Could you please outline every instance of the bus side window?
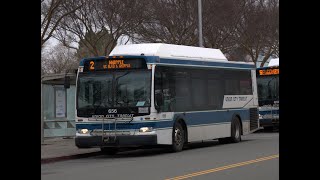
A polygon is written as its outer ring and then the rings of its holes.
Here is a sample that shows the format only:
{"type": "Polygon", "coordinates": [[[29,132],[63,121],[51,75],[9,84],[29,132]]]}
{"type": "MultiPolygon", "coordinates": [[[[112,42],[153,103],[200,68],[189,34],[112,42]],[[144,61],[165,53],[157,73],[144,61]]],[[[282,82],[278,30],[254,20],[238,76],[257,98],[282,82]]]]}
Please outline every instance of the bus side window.
{"type": "MultiPolygon", "coordinates": [[[[157,104],[156,101],[156,96],[159,94],[163,94],[162,79],[162,68],[161,66],[157,66],[155,70],[155,78],[154,89],[155,93],[154,91],[155,99],[155,105],[157,104]]],[[[162,107],[160,107],[160,111],[162,111],[162,107]]]]}
{"type": "Polygon", "coordinates": [[[192,109],[195,110],[203,110],[208,109],[208,85],[207,78],[205,74],[206,70],[199,70],[195,71],[192,71],[191,74],[191,92],[190,92],[192,95],[192,109]]]}
{"type": "Polygon", "coordinates": [[[164,103],[162,109],[163,112],[170,112],[174,111],[175,102],[175,98],[174,81],[172,73],[172,69],[168,68],[166,70],[162,71],[162,90],[164,98],[164,103]]]}
{"type": "Polygon", "coordinates": [[[209,109],[215,109],[213,110],[222,109],[223,99],[224,95],[222,82],[220,80],[216,79],[209,79],[208,82],[208,103],[209,109]]]}
{"type": "Polygon", "coordinates": [[[162,94],[163,98],[163,101],[161,106],[160,107],[160,112],[166,112],[173,111],[172,104],[172,95],[173,93],[171,88],[170,87],[170,83],[172,82],[170,78],[170,75],[168,75],[169,71],[167,67],[166,68],[159,66],[156,67],[155,76],[155,96],[158,94],[162,94]]]}
{"type": "Polygon", "coordinates": [[[186,69],[178,68],[176,68],[175,72],[173,77],[175,82],[175,107],[175,111],[179,111],[179,112],[192,110],[191,82],[190,71],[186,69]]]}

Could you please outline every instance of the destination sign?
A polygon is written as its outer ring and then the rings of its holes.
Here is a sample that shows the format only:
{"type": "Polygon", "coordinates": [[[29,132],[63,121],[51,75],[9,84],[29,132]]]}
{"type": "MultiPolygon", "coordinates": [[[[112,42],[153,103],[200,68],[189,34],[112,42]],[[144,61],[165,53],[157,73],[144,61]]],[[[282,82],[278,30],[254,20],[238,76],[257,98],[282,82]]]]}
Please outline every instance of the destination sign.
{"type": "Polygon", "coordinates": [[[269,69],[259,70],[259,75],[263,76],[266,75],[278,75],[279,73],[279,68],[272,68],[274,69],[269,69]]]}
{"type": "Polygon", "coordinates": [[[109,59],[108,64],[103,65],[103,68],[106,69],[121,69],[126,68],[130,69],[131,68],[131,64],[129,63],[125,64],[127,63],[124,63],[124,60],[110,60],[109,59]]]}
{"type": "Polygon", "coordinates": [[[101,71],[112,70],[131,69],[147,69],[146,61],[144,59],[140,58],[131,59],[117,58],[108,58],[106,59],[102,59],[88,60],[84,62],[84,72],[93,71],[101,71]]]}

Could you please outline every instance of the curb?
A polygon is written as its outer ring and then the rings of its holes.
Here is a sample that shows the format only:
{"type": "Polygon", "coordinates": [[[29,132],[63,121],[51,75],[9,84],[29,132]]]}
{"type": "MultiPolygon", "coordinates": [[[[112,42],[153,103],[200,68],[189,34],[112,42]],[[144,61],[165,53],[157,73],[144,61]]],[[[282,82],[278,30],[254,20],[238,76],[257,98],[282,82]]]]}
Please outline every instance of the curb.
{"type": "Polygon", "coordinates": [[[94,156],[101,155],[101,152],[99,151],[97,152],[93,152],[81,154],[77,154],[73,155],[64,156],[49,158],[45,158],[41,159],[41,164],[45,164],[50,163],[61,161],[76,159],[85,158],[94,156]]]}

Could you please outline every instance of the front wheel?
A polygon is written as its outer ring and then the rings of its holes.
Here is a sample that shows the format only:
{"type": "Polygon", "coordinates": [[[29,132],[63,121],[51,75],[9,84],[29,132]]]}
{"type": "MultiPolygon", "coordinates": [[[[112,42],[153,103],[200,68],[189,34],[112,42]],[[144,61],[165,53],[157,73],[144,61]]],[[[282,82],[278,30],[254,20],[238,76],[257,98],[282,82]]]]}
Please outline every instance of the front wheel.
{"type": "Polygon", "coordinates": [[[177,152],[182,151],[185,141],[185,132],[180,122],[176,122],[174,125],[173,129],[172,138],[172,150],[173,152],[177,152]]]}

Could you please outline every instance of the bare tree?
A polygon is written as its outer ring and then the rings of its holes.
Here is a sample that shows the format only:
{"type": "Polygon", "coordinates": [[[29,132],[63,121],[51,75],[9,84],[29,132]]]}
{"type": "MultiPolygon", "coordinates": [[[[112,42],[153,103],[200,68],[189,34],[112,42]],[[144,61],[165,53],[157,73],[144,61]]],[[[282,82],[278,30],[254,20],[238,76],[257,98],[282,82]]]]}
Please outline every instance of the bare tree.
{"type": "Polygon", "coordinates": [[[247,52],[253,62],[256,63],[260,55],[264,57],[263,58],[260,66],[262,67],[269,58],[277,53],[279,45],[279,8],[279,0],[248,0],[247,6],[247,10],[244,14],[240,25],[237,31],[237,41],[240,46],[247,52]]]}
{"type": "MultiPolygon", "coordinates": [[[[251,60],[256,62],[258,56],[263,54],[265,58],[275,55],[278,48],[277,31],[278,25],[277,21],[278,15],[278,0],[203,0],[203,18],[204,46],[219,49],[228,56],[230,60],[243,61],[251,60]]],[[[144,22],[139,25],[137,30],[131,35],[135,43],[146,42],[154,42],[189,45],[197,46],[198,40],[198,25],[197,2],[189,0],[151,0],[146,11],[146,16],[144,22]]]]}
{"type": "Polygon", "coordinates": [[[75,69],[77,69],[79,62],[78,58],[75,55],[75,50],[67,48],[61,44],[59,44],[50,50],[44,53],[43,60],[43,64],[42,66],[44,74],[55,73],[62,73],[66,72],[66,73],[70,72],[75,69]]]}
{"type": "Polygon", "coordinates": [[[197,1],[191,0],[150,0],[148,6],[146,14],[145,21],[140,24],[136,32],[133,36],[135,42],[155,42],[175,44],[192,45],[197,45],[198,40],[197,31],[197,1]]]}
{"type": "Polygon", "coordinates": [[[273,27],[269,28],[271,29],[271,34],[272,34],[271,38],[272,40],[270,44],[271,45],[273,49],[273,54],[271,55],[275,58],[279,57],[279,0],[270,0],[269,5],[268,11],[268,15],[270,19],[271,25],[273,27]]]}
{"type": "Polygon", "coordinates": [[[81,7],[81,3],[78,3],[78,0],[46,0],[41,0],[41,51],[42,49],[44,44],[51,38],[57,27],[62,20],[64,18],[70,14],[75,12],[75,11],[81,7]],[[77,1],[77,5],[74,5],[76,1],[77,1]],[[71,8],[65,8],[67,7],[73,7],[71,8]]]}
{"type": "MultiPolygon", "coordinates": [[[[108,55],[117,43],[124,37],[134,43],[149,42],[156,42],[197,46],[198,42],[198,14],[197,1],[191,0],[151,0],[142,2],[138,0],[97,0],[95,1],[83,0],[81,1],[67,1],[72,3],[67,4],[63,3],[60,14],[71,12],[61,20],[55,31],[51,35],[58,40],[65,46],[71,48],[76,49],[79,57],[108,55]],[[77,7],[79,7],[76,11],[70,12],[77,7]]],[[[203,21],[204,43],[205,47],[216,48],[220,49],[228,56],[230,60],[247,60],[248,58],[255,63],[261,55],[264,57],[262,66],[269,57],[279,57],[279,0],[203,0],[203,21]]]]}
{"type": "Polygon", "coordinates": [[[80,9],[63,20],[57,30],[55,37],[66,46],[70,48],[77,49],[79,48],[80,41],[82,46],[86,48],[89,56],[96,56],[107,55],[116,45],[119,38],[128,34],[142,21],[142,11],[144,9],[144,2],[136,0],[97,0],[95,1],[86,1],[80,9]]]}
{"type": "MultiPolygon", "coordinates": [[[[234,40],[235,33],[241,21],[241,14],[243,14],[245,10],[246,0],[205,0],[203,3],[203,21],[204,43],[205,47],[216,48],[220,49],[224,54],[230,53],[235,49],[237,49],[237,44],[234,40]]],[[[237,50],[238,54],[241,51],[237,50]]]]}

